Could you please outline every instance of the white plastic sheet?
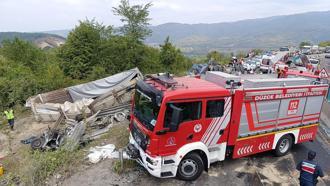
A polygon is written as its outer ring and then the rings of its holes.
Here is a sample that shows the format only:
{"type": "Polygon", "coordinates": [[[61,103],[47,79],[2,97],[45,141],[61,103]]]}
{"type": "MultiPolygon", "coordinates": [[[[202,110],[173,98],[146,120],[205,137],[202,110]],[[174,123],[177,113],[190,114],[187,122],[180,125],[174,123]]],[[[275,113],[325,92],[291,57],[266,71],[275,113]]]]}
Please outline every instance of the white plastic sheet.
{"type": "MultiPolygon", "coordinates": [[[[119,158],[119,152],[115,150],[115,145],[111,144],[107,144],[109,145],[99,146],[98,146],[90,148],[90,154],[88,154],[88,158],[91,163],[97,163],[101,160],[109,158],[119,158]]],[[[127,156],[126,152],[123,152],[123,159],[129,159],[128,154],[127,156]]]]}

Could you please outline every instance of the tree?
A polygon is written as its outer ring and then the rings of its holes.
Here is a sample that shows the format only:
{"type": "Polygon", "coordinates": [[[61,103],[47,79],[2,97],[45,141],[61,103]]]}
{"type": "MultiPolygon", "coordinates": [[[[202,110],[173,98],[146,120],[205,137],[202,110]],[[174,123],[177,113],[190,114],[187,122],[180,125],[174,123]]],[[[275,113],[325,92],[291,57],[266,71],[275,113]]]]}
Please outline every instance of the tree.
{"type": "Polygon", "coordinates": [[[136,40],[140,41],[144,40],[147,36],[151,34],[151,30],[147,27],[150,25],[149,22],[151,19],[147,16],[149,16],[149,11],[148,9],[152,6],[151,2],[144,5],[135,5],[131,6],[129,2],[129,0],[121,0],[121,4],[117,7],[113,7],[113,11],[115,15],[121,16],[121,21],[125,23],[120,29],[120,32],[125,35],[133,38],[136,40]]]}
{"type": "Polygon", "coordinates": [[[15,40],[4,40],[2,44],[3,46],[1,50],[1,54],[8,59],[15,61],[26,66],[26,67],[33,68],[33,69],[38,68],[37,61],[41,61],[44,60],[45,56],[43,52],[31,43],[27,41],[21,40],[17,38],[13,39],[15,40]]]}
{"type": "Polygon", "coordinates": [[[183,55],[180,50],[175,48],[169,40],[169,38],[168,36],[165,40],[163,45],[160,45],[160,58],[159,60],[166,70],[172,73],[176,73],[177,74],[181,73],[186,70],[189,66],[189,65],[186,58],[183,55]]]}
{"type": "Polygon", "coordinates": [[[72,85],[72,80],[64,76],[62,69],[59,66],[58,59],[52,51],[43,51],[37,48],[31,43],[17,39],[10,41],[6,41],[1,49],[0,54],[0,109],[13,105],[20,104],[24,104],[28,97],[47,91],[65,87],[68,85],[72,85]]]}
{"type": "Polygon", "coordinates": [[[259,55],[262,54],[263,50],[261,49],[253,49],[251,50],[255,55],[259,55]]]}
{"type": "Polygon", "coordinates": [[[320,42],[319,45],[321,47],[325,47],[330,46],[330,41],[322,41],[324,42],[320,42]]]}
{"type": "Polygon", "coordinates": [[[304,46],[311,46],[312,45],[311,42],[308,41],[304,41],[299,44],[299,48],[302,48],[304,46]]]}
{"type": "Polygon", "coordinates": [[[213,60],[214,61],[218,62],[219,63],[222,57],[220,53],[217,51],[212,51],[208,53],[207,56],[207,61],[213,60]]]}
{"type": "Polygon", "coordinates": [[[83,79],[87,77],[91,72],[94,66],[100,63],[100,58],[103,57],[98,54],[101,50],[100,47],[103,41],[107,40],[111,36],[112,28],[110,27],[106,27],[100,24],[93,20],[86,20],[84,21],[80,21],[73,31],[69,33],[66,43],[59,49],[58,55],[62,60],[62,67],[64,71],[65,75],[69,76],[76,79],[83,79]]]}
{"type": "Polygon", "coordinates": [[[237,51],[236,56],[238,59],[243,58],[247,55],[246,54],[244,51],[237,51]]]}
{"type": "Polygon", "coordinates": [[[141,67],[142,63],[145,63],[145,44],[138,42],[129,37],[123,36],[113,36],[112,38],[102,44],[99,56],[101,56],[100,60],[107,73],[112,74],[136,67],[141,67]]]}

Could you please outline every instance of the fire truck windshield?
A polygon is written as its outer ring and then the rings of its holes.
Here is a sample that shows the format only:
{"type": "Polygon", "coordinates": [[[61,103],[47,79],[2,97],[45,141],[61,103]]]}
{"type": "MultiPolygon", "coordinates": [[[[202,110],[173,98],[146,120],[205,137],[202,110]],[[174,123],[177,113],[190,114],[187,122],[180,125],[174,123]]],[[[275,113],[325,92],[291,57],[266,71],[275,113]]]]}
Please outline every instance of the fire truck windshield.
{"type": "Polygon", "coordinates": [[[137,119],[148,129],[152,131],[153,130],[156,123],[156,120],[160,109],[152,100],[152,99],[139,90],[138,89],[135,93],[134,100],[134,114],[137,119]]]}

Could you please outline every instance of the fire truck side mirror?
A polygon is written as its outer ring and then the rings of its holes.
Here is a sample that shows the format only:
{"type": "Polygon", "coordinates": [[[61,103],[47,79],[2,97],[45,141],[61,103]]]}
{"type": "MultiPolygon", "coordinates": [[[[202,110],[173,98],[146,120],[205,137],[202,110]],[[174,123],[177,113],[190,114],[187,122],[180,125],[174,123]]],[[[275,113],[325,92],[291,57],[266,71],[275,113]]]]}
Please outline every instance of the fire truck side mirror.
{"type": "Polygon", "coordinates": [[[171,132],[177,131],[177,130],[182,118],[182,111],[184,110],[178,107],[173,104],[169,104],[169,105],[172,110],[172,115],[169,127],[171,132]]]}

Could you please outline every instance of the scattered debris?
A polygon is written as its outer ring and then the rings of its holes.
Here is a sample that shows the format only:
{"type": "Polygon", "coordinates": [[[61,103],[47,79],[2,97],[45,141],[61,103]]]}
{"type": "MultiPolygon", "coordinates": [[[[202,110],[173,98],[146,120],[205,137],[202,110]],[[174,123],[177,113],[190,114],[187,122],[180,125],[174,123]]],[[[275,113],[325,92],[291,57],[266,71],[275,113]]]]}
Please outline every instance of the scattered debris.
{"type": "MultiPolygon", "coordinates": [[[[115,150],[115,145],[111,144],[107,144],[109,145],[99,146],[98,146],[90,148],[90,154],[88,154],[88,158],[91,163],[97,163],[101,160],[108,158],[120,158],[121,154],[120,152],[115,150]]],[[[122,158],[125,159],[129,159],[126,153],[124,152],[122,152],[122,158]]]]}
{"type": "Polygon", "coordinates": [[[31,143],[32,149],[38,149],[43,150],[52,149],[56,149],[62,146],[69,150],[73,150],[78,145],[83,142],[92,140],[97,138],[108,131],[115,122],[123,122],[129,115],[131,106],[130,102],[136,82],[143,77],[140,71],[136,68],[119,73],[109,77],[91,82],[70,87],[46,93],[31,97],[27,100],[26,107],[31,108],[34,116],[37,121],[56,121],[55,126],[50,128],[38,137],[32,137],[22,141],[22,143],[27,144],[31,143]]]}
{"type": "Polygon", "coordinates": [[[48,130],[46,131],[38,138],[33,139],[30,143],[31,143],[31,148],[34,150],[39,150],[56,149],[62,144],[64,135],[61,131],[54,129],[48,128],[48,130]]]}
{"type": "Polygon", "coordinates": [[[142,75],[138,68],[135,68],[130,70],[119,73],[112,76],[87,83],[78,85],[41,94],[28,98],[25,106],[31,109],[36,120],[39,121],[57,121],[60,117],[62,111],[67,117],[65,118],[75,119],[76,116],[80,114],[87,114],[95,113],[99,110],[105,109],[120,105],[129,102],[137,80],[142,79],[142,75]]]}
{"type": "Polygon", "coordinates": [[[37,137],[36,136],[32,136],[28,138],[20,141],[22,142],[20,143],[25,144],[31,144],[33,140],[34,141],[37,137]]]}

